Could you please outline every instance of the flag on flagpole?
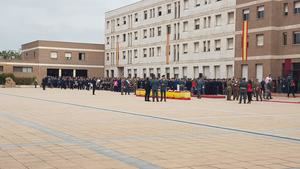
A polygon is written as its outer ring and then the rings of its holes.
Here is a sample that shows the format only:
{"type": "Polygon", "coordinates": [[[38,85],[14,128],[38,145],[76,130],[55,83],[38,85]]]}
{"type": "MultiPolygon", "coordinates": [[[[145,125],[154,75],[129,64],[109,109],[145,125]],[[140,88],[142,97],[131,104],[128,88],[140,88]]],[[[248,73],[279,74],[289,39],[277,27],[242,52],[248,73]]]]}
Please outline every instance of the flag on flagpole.
{"type": "Polygon", "coordinates": [[[249,25],[248,21],[244,21],[243,23],[242,38],[242,60],[245,62],[249,61],[248,60],[248,35],[249,25]]]}
{"type": "Polygon", "coordinates": [[[168,32],[167,34],[166,49],[166,64],[170,64],[170,35],[168,32]]]}

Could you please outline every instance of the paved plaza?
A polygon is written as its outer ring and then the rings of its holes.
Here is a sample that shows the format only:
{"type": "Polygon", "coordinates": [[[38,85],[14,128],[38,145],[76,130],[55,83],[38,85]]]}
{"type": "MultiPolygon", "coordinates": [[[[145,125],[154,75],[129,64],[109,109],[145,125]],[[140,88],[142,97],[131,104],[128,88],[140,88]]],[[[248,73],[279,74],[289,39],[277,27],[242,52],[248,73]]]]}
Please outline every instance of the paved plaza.
{"type": "MultiPolygon", "coordinates": [[[[96,96],[92,96],[88,91],[48,89],[44,92],[40,89],[24,88],[17,89],[0,89],[0,169],[122,169],[132,168],[151,169],[167,168],[182,169],[238,169],[242,168],[255,169],[265,168],[278,169],[295,169],[300,168],[300,104],[255,102],[250,105],[240,105],[235,102],[227,102],[222,99],[207,99],[187,101],[170,100],[166,103],[154,103],[144,102],[142,98],[132,96],[121,96],[117,93],[98,91],[96,96]]],[[[290,101],[298,102],[300,99],[291,99],[290,101]]]]}

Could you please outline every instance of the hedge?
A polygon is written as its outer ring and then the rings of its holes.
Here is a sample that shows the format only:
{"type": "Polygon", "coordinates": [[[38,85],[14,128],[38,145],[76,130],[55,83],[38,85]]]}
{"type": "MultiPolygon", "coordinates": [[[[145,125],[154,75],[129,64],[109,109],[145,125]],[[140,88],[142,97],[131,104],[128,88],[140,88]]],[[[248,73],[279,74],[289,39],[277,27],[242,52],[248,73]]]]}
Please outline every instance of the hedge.
{"type": "Polygon", "coordinates": [[[27,78],[15,77],[14,74],[0,74],[0,85],[4,85],[5,84],[5,80],[7,77],[11,77],[16,83],[16,85],[33,85],[35,80],[35,78],[27,78]]]}

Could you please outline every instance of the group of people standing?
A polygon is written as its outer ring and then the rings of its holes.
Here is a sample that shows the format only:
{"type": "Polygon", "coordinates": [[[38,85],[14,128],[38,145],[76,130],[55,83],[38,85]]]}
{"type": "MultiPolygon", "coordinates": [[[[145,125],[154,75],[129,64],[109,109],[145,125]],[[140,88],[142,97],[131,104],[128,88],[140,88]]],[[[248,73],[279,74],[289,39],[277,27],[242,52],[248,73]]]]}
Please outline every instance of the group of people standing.
{"type": "MultiPolygon", "coordinates": [[[[227,92],[226,90],[227,96],[227,100],[229,101],[234,100],[238,100],[241,105],[242,101],[246,104],[246,100],[248,100],[247,104],[250,104],[253,100],[253,96],[256,97],[256,101],[263,101],[263,99],[269,100],[272,99],[272,92],[274,84],[272,79],[271,74],[264,79],[265,80],[259,81],[257,78],[255,81],[249,80],[247,82],[245,78],[244,78],[240,80],[238,79],[228,79],[227,82],[227,92]]],[[[289,76],[288,85],[288,97],[292,94],[294,98],[295,96],[296,86],[296,82],[290,77],[289,76]]]]}
{"type": "MultiPolygon", "coordinates": [[[[275,81],[273,81],[271,75],[270,75],[261,81],[255,80],[255,81],[243,79],[219,79],[221,80],[213,79],[206,79],[200,74],[198,79],[168,79],[164,76],[158,78],[153,75],[149,78],[141,79],[143,78],[104,78],[64,77],[57,78],[55,77],[45,77],[41,83],[44,90],[48,87],[53,88],[87,90],[92,90],[94,96],[96,90],[105,90],[119,92],[123,95],[129,95],[139,89],[145,89],[145,101],[150,101],[150,96],[152,92],[152,101],[166,101],[167,90],[178,91],[190,91],[192,95],[196,96],[200,99],[202,95],[227,95],[227,100],[238,100],[240,103],[248,101],[247,103],[251,103],[253,101],[253,97],[256,97],[256,101],[259,101],[272,99],[272,92],[274,89],[274,85],[275,81]],[[158,97],[160,92],[160,98],[158,97]]],[[[295,98],[295,93],[297,86],[296,81],[290,76],[287,79],[288,97],[292,94],[295,98]]]]}

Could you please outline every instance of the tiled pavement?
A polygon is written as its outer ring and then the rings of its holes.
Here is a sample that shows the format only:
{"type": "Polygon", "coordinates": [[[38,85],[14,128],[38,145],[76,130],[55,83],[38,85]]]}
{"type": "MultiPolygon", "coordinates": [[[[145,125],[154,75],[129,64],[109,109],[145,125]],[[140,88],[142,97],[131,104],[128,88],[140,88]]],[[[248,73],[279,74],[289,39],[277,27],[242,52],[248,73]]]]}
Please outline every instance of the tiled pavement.
{"type": "Polygon", "coordinates": [[[223,100],[208,99],[187,101],[169,101],[165,103],[145,103],[142,98],[137,98],[133,96],[121,96],[115,93],[107,92],[98,92],[96,96],[92,96],[90,92],[49,89],[45,91],[27,88],[29,89],[0,89],[0,169],[91,169],[114,168],[122,169],[131,168],[182,168],[195,169],[216,168],[232,169],[246,168],[253,169],[260,168],[289,169],[300,168],[300,104],[264,103],[254,103],[250,105],[239,105],[235,102],[227,102],[223,100]]]}

